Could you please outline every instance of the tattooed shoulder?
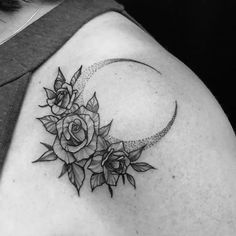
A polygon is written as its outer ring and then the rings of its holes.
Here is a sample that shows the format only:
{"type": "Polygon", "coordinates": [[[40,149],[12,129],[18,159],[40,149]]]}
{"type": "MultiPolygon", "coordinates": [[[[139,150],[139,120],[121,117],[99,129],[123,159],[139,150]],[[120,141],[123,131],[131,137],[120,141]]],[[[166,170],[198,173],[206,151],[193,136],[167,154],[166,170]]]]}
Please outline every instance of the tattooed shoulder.
{"type": "Polygon", "coordinates": [[[49,114],[43,117],[37,118],[42,124],[48,133],[54,137],[54,143],[46,143],[42,140],[41,144],[45,147],[46,151],[37,159],[33,163],[41,162],[58,161],[62,163],[62,169],[59,178],[66,174],[79,195],[84,183],[85,178],[90,178],[90,186],[92,191],[99,187],[106,186],[112,198],[115,188],[121,180],[125,185],[126,181],[136,189],[135,176],[130,175],[130,168],[135,173],[142,173],[152,171],[156,169],[153,165],[142,161],[142,155],[145,150],[157,144],[164,136],[168,134],[174,123],[177,115],[178,103],[174,99],[172,114],[163,127],[150,136],[134,140],[127,140],[112,136],[111,132],[114,126],[112,119],[107,124],[101,125],[99,107],[100,109],[99,97],[94,90],[91,97],[85,101],[84,96],[84,91],[88,81],[92,78],[97,71],[109,65],[122,62],[137,64],[152,70],[155,74],[162,75],[159,70],[145,63],[131,59],[118,58],[101,61],[84,69],[81,65],[71,79],[67,80],[63,74],[62,70],[58,68],[57,76],[51,88],[44,88],[45,92],[46,101],[45,105],[39,105],[43,108],[49,108],[49,114]]]}

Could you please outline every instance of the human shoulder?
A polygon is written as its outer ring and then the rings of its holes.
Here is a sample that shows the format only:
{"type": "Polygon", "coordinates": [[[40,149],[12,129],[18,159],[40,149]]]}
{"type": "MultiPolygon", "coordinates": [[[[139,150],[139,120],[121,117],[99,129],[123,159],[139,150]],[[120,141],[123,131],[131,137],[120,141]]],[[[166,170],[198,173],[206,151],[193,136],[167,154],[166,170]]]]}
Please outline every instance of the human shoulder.
{"type": "Polygon", "coordinates": [[[1,192],[2,198],[1,219],[9,219],[13,225],[17,216],[17,229],[24,234],[35,233],[35,228],[44,228],[46,235],[72,232],[74,236],[80,227],[80,234],[115,235],[134,235],[137,231],[144,235],[179,235],[193,235],[193,230],[198,235],[208,234],[215,235],[215,228],[223,235],[229,232],[234,235],[235,216],[232,211],[236,197],[236,189],[234,184],[235,172],[235,135],[225,115],[213,96],[194,73],[163,48],[148,34],[119,13],[110,12],[96,18],[87,23],[44,64],[33,75],[21,112],[8,156],[7,165],[3,177],[1,192]],[[47,212],[42,220],[42,212],[47,212]]]}

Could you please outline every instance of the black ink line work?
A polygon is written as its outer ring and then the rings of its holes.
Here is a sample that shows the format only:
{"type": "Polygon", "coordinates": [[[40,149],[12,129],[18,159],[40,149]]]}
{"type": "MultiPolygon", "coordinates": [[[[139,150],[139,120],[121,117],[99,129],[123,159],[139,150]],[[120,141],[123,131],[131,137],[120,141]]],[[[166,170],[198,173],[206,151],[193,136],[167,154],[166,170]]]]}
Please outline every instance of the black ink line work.
{"type": "Polygon", "coordinates": [[[171,128],[177,115],[177,102],[175,102],[175,108],[173,116],[164,129],[150,137],[141,140],[125,141],[115,138],[109,135],[112,125],[112,121],[106,125],[101,127],[100,122],[99,103],[95,92],[85,105],[83,98],[83,92],[87,82],[95,72],[107,65],[118,62],[132,62],[141,64],[150,68],[161,74],[158,70],[144,63],[129,59],[109,59],[95,64],[89,67],[82,72],[82,66],[76,72],[68,84],[60,68],[58,68],[58,73],[54,83],[53,89],[44,88],[46,93],[46,104],[39,107],[50,107],[51,114],[36,119],[40,120],[47,132],[54,136],[54,142],[51,144],[41,143],[47,150],[36,160],[32,163],[54,161],[58,160],[62,161],[63,165],[59,178],[63,176],[67,173],[69,179],[76,189],[80,196],[80,190],[83,185],[87,172],[91,171],[90,180],[90,186],[92,191],[99,186],[106,185],[112,198],[113,196],[113,190],[117,185],[120,177],[125,185],[126,179],[136,189],[136,183],[134,178],[129,172],[130,167],[136,172],[145,172],[155,168],[147,163],[139,161],[143,151],[161,140],[168,132],[171,128]]]}

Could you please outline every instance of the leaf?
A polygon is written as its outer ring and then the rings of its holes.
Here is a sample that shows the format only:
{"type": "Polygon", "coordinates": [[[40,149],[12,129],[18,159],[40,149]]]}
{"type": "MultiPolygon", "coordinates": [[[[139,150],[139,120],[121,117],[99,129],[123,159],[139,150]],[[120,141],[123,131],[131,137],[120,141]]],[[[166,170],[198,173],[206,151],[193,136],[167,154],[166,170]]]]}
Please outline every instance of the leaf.
{"type": "Polygon", "coordinates": [[[41,142],[41,144],[47,148],[49,150],[53,150],[53,147],[51,145],[41,142]]]}
{"type": "Polygon", "coordinates": [[[39,105],[40,108],[44,108],[50,106],[47,104],[43,105],[39,105]]]}
{"type": "Polygon", "coordinates": [[[56,97],[56,93],[53,91],[47,88],[44,88],[48,99],[52,99],[56,97]]]}
{"type": "Polygon", "coordinates": [[[127,173],[126,175],[127,179],[132,186],[136,189],[136,185],[135,180],[132,175],[131,175],[127,173]]]}
{"type": "Polygon", "coordinates": [[[58,118],[54,116],[48,115],[49,116],[45,116],[41,118],[36,118],[42,122],[46,130],[50,133],[55,135],[56,133],[57,135],[57,131],[56,124],[58,120],[58,118]]]}
{"type": "Polygon", "coordinates": [[[122,181],[124,185],[125,183],[125,175],[122,175],[122,181]]]}
{"type": "Polygon", "coordinates": [[[143,149],[144,151],[145,146],[142,147],[136,150],[130,152],[128,158],[129,158],[131,162],[137,161],[140,157],[142,153],[143,149]]]}
{"type": "Polygon", "coordinates": [[[107,143],[105,139],[100,136],[98,136],[97,139],[97,147],[96,151],[101,151],[106,150],[109,145],[107,143]]]}
{"type": "Polygon", "coordinates": [[[108,125],[104,126],[99,129],[99,135],[103,137],[106,137],[109,133],[112,123],[112,120],[108,125]]]}
{"type": "Polygon", "coordinates": [[[88,159],[83,159],[81,160],[76,162],[79,166],[84,167],[88,161],[88,159]]]}
{"type": "Polygon", "coordinates": [[[60,67],[58,67],[58,72],[57,77],[54,84],[54,90],[56,91],[62,87],[62,86],[66,81],[66,80],[62,72],[61,71],[60,67]]]}
{"type": "Polygon", "coordinates": [[[79,196],[80,194],[80,190],[83,184],[85,177],[85,175],[84,168],[83,168],[77,164],[75,163],[73,163],[69,165],[68,172],[68,176],[70,181],[75,187],[78,193],[79,196]]]}
{"type": "Polygon", "coordinates": [[[80,76],[82,72],[82,64],[78,71],[76,71],[76,72],[73,76],[70,82],[71,86],[73,87],[77,81],[80,76]]]}
{"type": "Polygon", "coordinates": [[[57,159],[57,157],[53,150],[48,150],[50,151],[45,152],[41,157],[34,161],[33,162],[33,163],[40,162],[49,161],[53,161],[57,159]]]}
{"type": "Polygon", "coordinates": [[[98,109],[99,109],[99,105],[98,101],[96,97],[96,91],[93,96],[88,102],[86,106],[87,109],[95,113],[97,113],[98,109]]]}
{"type": "Polygon", "coordinates": [[[155,169],[154,167],[146,163],[142,162],[137,162],[139,163],[132,163],[130,164],[133,169],[138,172],[143,172],[147,171],[151,169],[155,169]]]}
{"type": "Polygon", "coordinates": [[[90,184],[92,191],[97,187],[103,185],[105,182],[104,174],[103,173],[99,173],[97,174],[92,174],[92,175],[90,179],[90,184]]]}
{"type": "Polygon", "coordinates": [[[68,166],[65,162],[63,166],[62,165],[62,170],[59,176],[57,177],[60,178],[68,171],[68,166]]]}
{"type": "Polygon", "coordinates": [[[110,193],[112,199],[113,195],[113,191],[110,185],[108,185],[108,189],[110,193]]]}

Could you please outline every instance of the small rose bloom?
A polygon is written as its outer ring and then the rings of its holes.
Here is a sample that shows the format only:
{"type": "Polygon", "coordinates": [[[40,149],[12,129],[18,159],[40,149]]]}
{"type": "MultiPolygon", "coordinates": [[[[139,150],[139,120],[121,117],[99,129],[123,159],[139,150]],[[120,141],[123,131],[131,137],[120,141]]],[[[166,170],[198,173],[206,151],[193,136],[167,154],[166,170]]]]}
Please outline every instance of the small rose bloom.
{"type": "Polygon", "coordinates": [[[71,163],[75,161],[80,161],[80,160],[89,158],[96,150],[97,142],[97,137],[99,125],[99,115],[90,111],[83,106],[82,105],[74,114],[69,114],[58,121],[57,126],[57,133],[58,133],[53,146],[53,149],[55,153],[59,158],[67,163],[71,163]]]}
{"type": "Polygon", "coordinates": [[[73,90],[72,86],[69,84],[65,82],[56,90],[56,92],[53,91],[48,89],[45,89],[47,94],[47,103],[51,108],[53,114],[58,115],[67,114],[71,112],[73,112],[79,108],[79,106],[75,103],[75,99],[77,94],[77,90],[73,90]]]}
{"type": "Polygon", "coordinates": [[[128,157],[128,153],[125,151],[124,144],[123,142],[120,142],[109,145],[107,145],[105,141],[101,141],[101,139],[99,136],[98,142],[98,146],[103,144],[103,149],[105,146],[105,150],[102,150],[95,153],[90,165],[89,168],[92,172],[96,174],[103,173],[104,175],[105,181],[108,185],[115,186],[116,186],[120,175],[122,175],[126,174],[128,166],[130,165],[130,161],[128,157]]]}

